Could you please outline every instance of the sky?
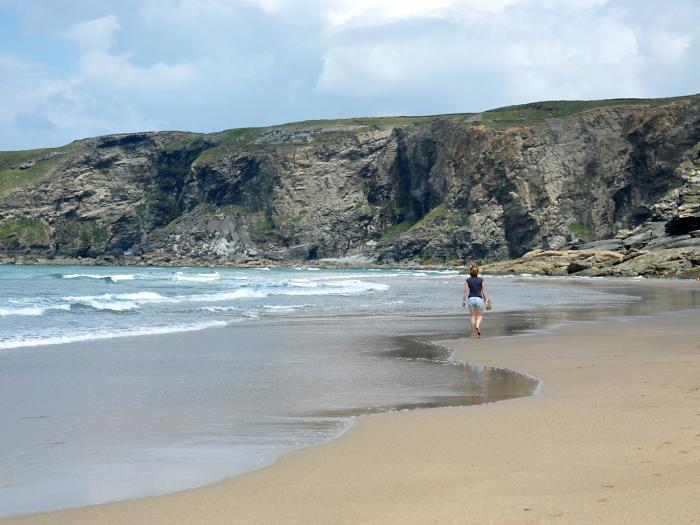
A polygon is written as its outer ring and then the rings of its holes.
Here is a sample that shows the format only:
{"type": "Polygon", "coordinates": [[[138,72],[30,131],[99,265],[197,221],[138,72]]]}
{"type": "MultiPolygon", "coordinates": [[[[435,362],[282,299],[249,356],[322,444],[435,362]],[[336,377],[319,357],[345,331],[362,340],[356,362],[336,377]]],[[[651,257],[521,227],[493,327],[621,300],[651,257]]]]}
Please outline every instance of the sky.
{"type": "Polygon", "coordinates": [[[172,130],[207,132],[312,119],[477,112],[496,107],[544,100],[665,97],[700,93],[700,0],[122,0],[0,0],[0,151],[63,145],[80,138],[122,132],[172,130]]]}

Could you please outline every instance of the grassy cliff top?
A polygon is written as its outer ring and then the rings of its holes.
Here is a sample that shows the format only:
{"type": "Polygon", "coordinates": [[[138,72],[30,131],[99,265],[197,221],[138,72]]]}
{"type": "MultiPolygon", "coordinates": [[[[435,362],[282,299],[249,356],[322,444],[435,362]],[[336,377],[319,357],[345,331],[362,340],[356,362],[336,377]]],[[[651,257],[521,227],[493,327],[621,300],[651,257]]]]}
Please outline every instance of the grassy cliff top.
{"type": "MultiPolygon", "coordinates": [[[[386,129],[420,124],[446,118],[469,123],[479,122],[490,128],[520,127],[538,125],[551,118],[563,118],[580,112],[598,108],[622,106],[660,106],[683,100],[700,99],[700,94],[684,96],[650,99],[615,99],[584,101],[545,101],[498,108],[479,113],[464,113],[418,116],[361,117],[341,119],[311,120],[264,127],[230,129],[225,131],[207,134],[183,133],[181,140],[169,145],[171,149],[204,137],[210,137],[216,145],[204,152],[199,160],[203,161],[221,157],[224,153],[241,148],[252,149],[264,148],[273,143],[269,141],[257,141],[262,134],[278,131],[306,131],[315,130],[320,133],[312,138],[313,143],[331,142],[350,133],[386,129]]],[[[0,193],[16,185],[19,180],[25,180],[30,176],[42,176],[57,163],[56,157],[46,158],[53,153],[70,153],[82,140],[63,147],[18,151],[0,151],[0,193]],[[18,169],[18,165],[34,159],[41,159],[33,168],[18,169]]]]}
{"type": "Polygon", "coordinates": [[[600,108],[622,106],[660,106],[679,101],[695,99],[700,99],[700,94],[667,98],[647,99],[612,99],[588,101],[546,101],[499,108],[486,111],[481,114],[481,122],[490,127],[496,128],[529,126],[541,124],[547,119],[554,118],[563,118],[584,111],[600,108]]]}
{"type": "Polygon", "coordinates": [[[449,118],[461,120],[479,121],[489,127],[515,127],[537,125],[551,118],[563,118],[584,111],[600,108],[622,106],[661,106],[684,100],[700,99],[700,94],[684,96],[646,99],[628,98],[596,100],[587,101],[579,100],[544,101],[497,108],[478,113],[461,113],[415,116],[360,117],[341,119],[326,119],[302,121],[263,128],[243,128],[239,130],[231,130],[227,133],[247,132],[276,128],[281,129],[311,129],[341,127],[376,129],[384,129],[397,126],[404,126],[425,123],[441,118],[449,118]]]}
{"type": "Polygon", "coordinates": [[[6,193],[14,188],[27,185],[47,174],[68,156],[80,149],[80,144],[74,143],[61,147],[19,151],[0,151],[0,195],[6,193]]]}

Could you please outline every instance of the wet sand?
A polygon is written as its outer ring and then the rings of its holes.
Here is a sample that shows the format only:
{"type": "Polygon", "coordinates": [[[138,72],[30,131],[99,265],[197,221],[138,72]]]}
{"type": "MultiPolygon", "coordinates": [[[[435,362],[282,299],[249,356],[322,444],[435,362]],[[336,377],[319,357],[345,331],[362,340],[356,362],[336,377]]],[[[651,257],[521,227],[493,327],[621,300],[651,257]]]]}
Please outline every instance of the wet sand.
{"type": "MultiPolygon", "coordinates": [[[[514,369],[543,380],[538,396],[493,404],[402,412],[362,418],[352,430],[333,442],[289,454],[270,467],[210,486],[164,496],[4,520],[2,524],[81,524],[358,523],[700,523],[700,381],[700,315],[697,309],[644,317],[568,324],[540,335],[454,340],[443,343],[456,349],[455,360],[514,369]]],[[[652,284],[648,286],[699,287],[695,283],[652,284]]]]}

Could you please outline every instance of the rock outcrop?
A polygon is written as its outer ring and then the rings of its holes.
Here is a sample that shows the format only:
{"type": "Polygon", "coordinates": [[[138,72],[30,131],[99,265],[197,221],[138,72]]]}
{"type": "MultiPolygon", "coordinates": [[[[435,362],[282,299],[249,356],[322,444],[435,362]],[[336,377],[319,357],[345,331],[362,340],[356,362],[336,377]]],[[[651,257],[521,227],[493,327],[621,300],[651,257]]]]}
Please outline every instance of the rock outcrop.
{"type": "Polygon", "coordinates": [[[694,274],[700,263],[700,96],[660,101],[616,101],[589,103],[542,103],[480,114],[315,122],[205,134],[173,132],[124,134],[87,139],[53,150],[0,153],[0,254],[5,261],[86,261],[152,264],[297,264],[303,261],[355,261],[359,264],[458,264],[463,261],[501,261],[489,267],[492,271],[583,275],[694,274]]]}

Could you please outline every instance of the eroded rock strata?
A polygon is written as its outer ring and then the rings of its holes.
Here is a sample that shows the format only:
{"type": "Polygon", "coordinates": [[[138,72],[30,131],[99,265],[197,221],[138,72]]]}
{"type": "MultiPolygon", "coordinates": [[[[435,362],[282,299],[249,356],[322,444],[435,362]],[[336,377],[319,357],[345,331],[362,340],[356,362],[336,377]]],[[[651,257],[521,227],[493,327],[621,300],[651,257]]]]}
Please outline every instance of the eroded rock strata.
{"type": "Polygon", "coordinates": [[[311,122],[208,134],[173,132],[124,134],[87,139],[56,149],[0,153],[0,255],[5,262],[50,261],[202,265],[276,264],[459,264],[464,261],[494,261],[489,271],[590,275],[697,275],[700,271],[700,100],[699,96],[663,101],[624,101],[559,116],[562,103],[542,103],[485,114],[311,122]]]}

